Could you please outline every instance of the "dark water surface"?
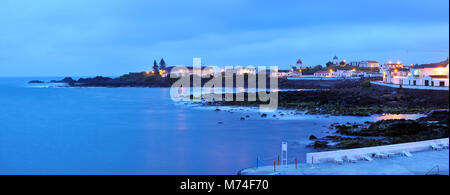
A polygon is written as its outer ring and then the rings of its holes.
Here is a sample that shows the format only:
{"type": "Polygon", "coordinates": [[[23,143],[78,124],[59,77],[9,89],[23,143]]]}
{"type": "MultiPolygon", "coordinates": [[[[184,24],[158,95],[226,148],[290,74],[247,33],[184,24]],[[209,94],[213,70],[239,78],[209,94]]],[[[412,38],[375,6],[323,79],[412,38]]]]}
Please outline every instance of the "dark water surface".
{"type": "Polygon", "coordinates": [[[28,85],[28,81],[36,78],[0,78],[0,174],[236,174],[240,169],[255,166],[257,157],[261,158],[262,163],[271,163],[280,152],[282,141],[289,141],[289,159],[298,158],[304,162],[306,153],[314,150],[304,147],[310,143],[308,137],[312,134],[319,136],[327,135],[329,125],[335,122],[361,122],[378,120],[381,116],[365,117],[342,117],[290,115],[288,111],[285,117],[262,119],[256,111],[244,109],[240,110],[215,112],[215,108],[199,108],[170,100],[169,89],[131,88],[73,88],[47,87],[48,84],[28,85]],[[250,114],[250,119],[242,121],[240,117],[250,114]]]}

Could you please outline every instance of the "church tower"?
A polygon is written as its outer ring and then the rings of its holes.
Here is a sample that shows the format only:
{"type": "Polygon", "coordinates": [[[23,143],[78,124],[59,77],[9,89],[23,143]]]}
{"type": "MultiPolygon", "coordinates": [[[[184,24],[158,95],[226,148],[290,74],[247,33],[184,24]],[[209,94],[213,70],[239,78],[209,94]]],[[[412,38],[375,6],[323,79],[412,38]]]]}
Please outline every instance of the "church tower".
{"type": "Polygon", "coordinates": [[[296,66],[298,70],[302,70],[303,63],[300,58],[299,60],[298,58],[297,64],[296,62],[296,66]]]}
{"type": "Polygon", "coordinates": [[[339,59],[336,55],[333,59],[333,64],[335,65],[339,65],[339,59]]]}

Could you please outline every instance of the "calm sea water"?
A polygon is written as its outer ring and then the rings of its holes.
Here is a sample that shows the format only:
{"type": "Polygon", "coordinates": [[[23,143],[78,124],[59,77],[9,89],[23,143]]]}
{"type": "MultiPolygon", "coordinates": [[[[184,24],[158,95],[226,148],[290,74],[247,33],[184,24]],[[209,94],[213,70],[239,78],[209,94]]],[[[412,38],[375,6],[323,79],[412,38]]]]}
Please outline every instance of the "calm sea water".
{"type": "Polygon", "coordinates": [[[329,135],[329,125],[336,122],[358,122],[373,121],[386,118],[418,117],[405,115],[395,116],[353,117],[311,116],[300,114],[295,115],[286,110],[284,116],[261,118],[256,110],[249,109],[233,108],[218,112],[213,108],[188,105],[171,101],[168,89],[127,88],[46,88],[46,84],[30,85],[26,82],[33,79],[51,80],[56,78],[0,78],[0,174],[235,174],[241,169],[255,166],[257,157],[261,158],[260,163],[271,164],[281,151],[281,141],[289,142],[289,160],[298,159],[304,162],[306,153],[314,150],[304,147],[311,142],[307,139],[313,134],[319,136],[329,135]],[[240,117],[250,115],[249,119],[242,121],[240,117]]]}

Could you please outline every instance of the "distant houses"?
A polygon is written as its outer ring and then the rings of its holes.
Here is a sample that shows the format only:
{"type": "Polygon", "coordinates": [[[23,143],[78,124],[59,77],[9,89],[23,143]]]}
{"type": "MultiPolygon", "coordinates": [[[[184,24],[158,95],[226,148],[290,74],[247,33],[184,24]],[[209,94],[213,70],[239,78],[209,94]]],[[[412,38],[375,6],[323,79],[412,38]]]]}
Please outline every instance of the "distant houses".
{"type": "Polygon", "coordinates": [[[318,71],[314,73],[314,77],[332,77],[332,73],[331,71],[321,70],[322,71],[318,71]]]}
{"type": "Polygon", "coordinates": [[[391,70],[394,69],[401,69],[406,67],[400,62],[392,63],[394,62],[388,62],[388,63],[380,65],[380,69],[388,70],[391,69],[391,70]]]}
{"type": "Polygon", "coordinates": [[[381,78],[382,76],[382,74],[377,72],[363,71],[357,70],[337,70],[335,71],[331,69],[327,71],[326,70],[318,71],[315,74],[314,72],[314,77],[319,78],[341,78],[360,77],[377,77],[381,78]]]}
{"type": "Polygon", "coordinates": [[[356,67],[367,68],[378,68],[380,67],[380,63],[376,61],[372,61],[368,60],[370,61],[358,61],[350,62],[350,66],[356,67]]]}
{"type": "Polygon", "coordinates": [[[315,78],[341,78],[339,79],[353,77],[351,78],[360,77],[378,77],[381,79],[384,75],[378,71],[380,67],[380,63],[376,61],[371,60],[361,61],[357,61],[351,62],[347,64],[345,60],[339,63],[339,59],[336,55],[331,62],[327,63],[327,70],[320,70],[315,72],[314,75],[315,78]]]}
{"type": "Polygon", "coordinates": [[[449,87],[449,60],[448,60],[437,63],[418,65],[414,65],[406,69],[404,66],[394,66],[386,67],[382,70],[384,75],[383,83],[384,82],[388,84],[402,85],[415,86],[438,87],[449,87]]]}
{"type": "MultiPolygon", "coordinates": [[[[379,82],[390,85],[405,86],[445,87],[449,87],[449,59],[438,63],[404,66],[401,62],[380,64],[379,62],[371,60],[361,61],[356,61],[346,64],[345,60],[339,63],[339,58],[335,56],[331,66],[323,67],[320,65],[313,67],[303,67],[303,61],[300,59],[297,60],[296,65],[289,70],[276,70],[270,73],[266,71],[271,77],[286,78],[293,78],[297,80],[306,79],[342,79],[379,78],[379,82]]],[[[220,69],[217,67],[208,67],[203,65],[201,58],[193,58],[193,67],[178,66],[167,67],[159,70],[161,76],[166,78],[170,74],[174,74],[179,76],[194,75],[205,77],[230,73],[234,75],[257,74],[257,69],[240,67],[228,69],[220,69]]],[[[155,74],[152,72],[146,72],[147,76],[155,74]]],[[[162,60],[161,64],[166,65],[162,60]]],[[[156,61],[154,66],[157,66],[156,61]]]]}

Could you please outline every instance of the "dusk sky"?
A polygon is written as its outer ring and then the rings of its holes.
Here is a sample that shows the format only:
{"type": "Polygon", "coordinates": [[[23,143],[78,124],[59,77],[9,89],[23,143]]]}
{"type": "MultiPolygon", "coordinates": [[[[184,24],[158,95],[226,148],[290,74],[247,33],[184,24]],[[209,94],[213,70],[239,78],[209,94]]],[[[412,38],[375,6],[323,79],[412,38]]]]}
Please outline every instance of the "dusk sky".
{"type": "Polygon", "coordinates": [[[169,65],[192,65],[192,57],[202,57],[205,64],[221,66],[230,65],[275,65],[288,69],[300,57],[307,66],[324,64],[335,56],[348,61],[365,60],[376,60],[382,63],[389,61],[401,61],[406,64],[427,63],[443,61],[449,56],[449,0],[380,0],[372,1],[350,0],[341,1],[329,0],[172,0],[0,0],[0,76],[93,76],[97,75],[114,76],[136,71],[150,70],[154,59],[164,58],[169,65]]]}

